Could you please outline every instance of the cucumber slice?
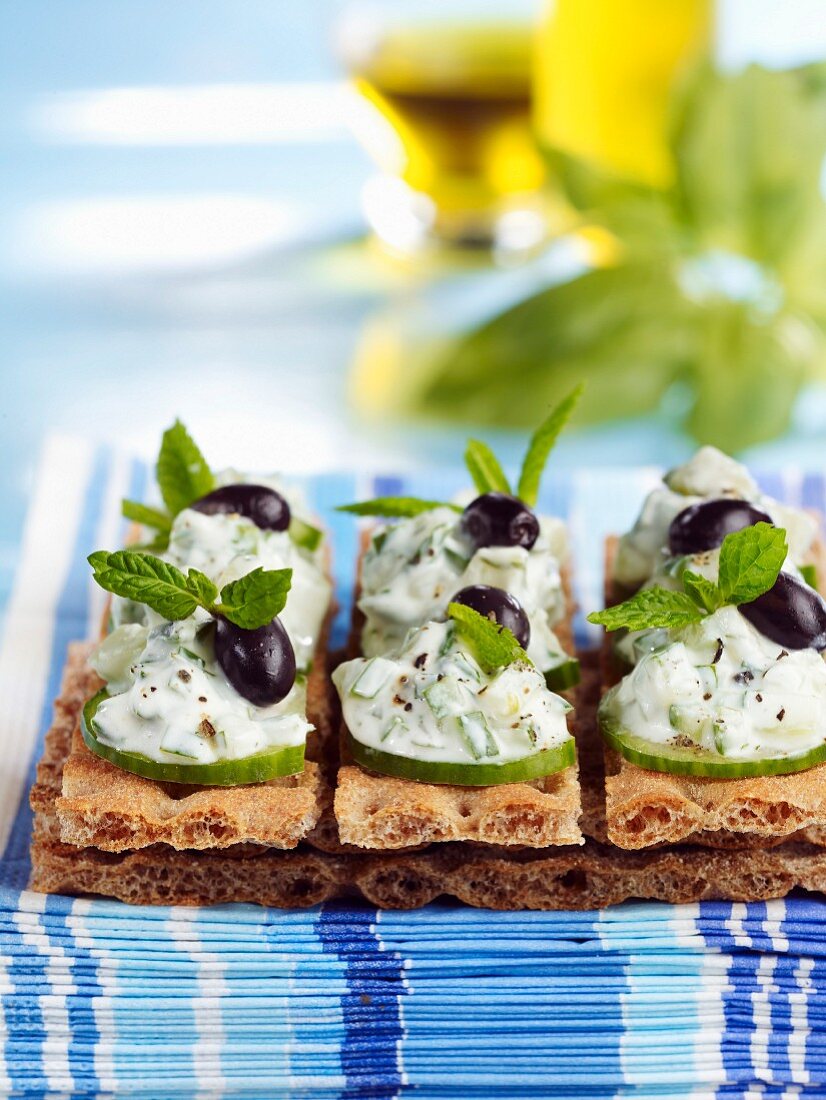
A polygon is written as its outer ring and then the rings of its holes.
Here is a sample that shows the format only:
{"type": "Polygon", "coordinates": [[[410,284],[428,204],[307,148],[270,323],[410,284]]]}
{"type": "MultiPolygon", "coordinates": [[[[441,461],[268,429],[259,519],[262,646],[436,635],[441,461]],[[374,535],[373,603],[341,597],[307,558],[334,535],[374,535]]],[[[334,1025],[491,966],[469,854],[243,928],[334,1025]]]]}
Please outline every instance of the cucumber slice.
{"type": "Polygon", "coordinates": [[[819,589],[817,568],[814,564],[811,563],[800,566],[799,570],[802,578],[806,584],[815,589],[819,589]]]}
{"type": "Polygon", "coordinates": [[[259,783],[278,777],[300,773],[304,766],[304,745],[275,748],[243,758],[206,764],[162,763],[136,753],[122,751],[106,745],[98,740],[94,727],[94,716],[99,704],[109,695],[104,688],[85,703],[81,716],[81,732],[85,743],[91,751],[126,771],[152,780],[202,786],[235,786],[259,783]]]}
{"type": "Polygon", "coordinates": [[[468,786],[492,786],[510,783],[525,782],[558,772],[576,763],[575,740],[571,736],[554,749],[546,749],[521,759],[502,764],[472,764],[445,762],[423,761],[372,748],[356,740],[349,731],[345,731],[345,742],[351,757],[362,767],[381,774],[432,784],[468,786]]]}
{"type": "Polygon", "coordinates": [[[826,761],[826,743],[798,756],[757,760],[733,760],[704,748],[651,742],[621,727],[616,719],[600,707],[599,724],[604,740],[631,763],[650,771],[728,779],[788,774],[805,770],[826,761]]]}
{"type": "Polygon", "coordinates": [[[556,692],[567,690],[580,682],[580,662],[574,658],[568,658],[544,672],[545,682],[549,690],[556,692]]]}

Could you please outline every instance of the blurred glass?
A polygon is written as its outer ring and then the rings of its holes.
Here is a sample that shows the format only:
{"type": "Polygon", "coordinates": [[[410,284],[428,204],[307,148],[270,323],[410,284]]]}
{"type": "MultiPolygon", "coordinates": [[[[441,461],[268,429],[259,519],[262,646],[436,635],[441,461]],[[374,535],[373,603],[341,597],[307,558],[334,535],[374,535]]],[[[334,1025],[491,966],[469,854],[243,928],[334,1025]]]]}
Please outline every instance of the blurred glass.
{"type": "Polygon", "coordinates": [[[541,189],[546,172],[532,132],[532,76],[536,4],[519,1],[493,5],[475,0],[389,0],[385,3],[349,5],[339,26],[338,49],[360,98],[353,120],[356,133],[383,173],[364,189],[365,213],[374,232],[393,251],[412,254],[441,243],[465,248],[528,250],[545,239],[549,210],[541,189]]]}
{"type": "Polygon", "coordinates": [[[713,0],[556,0],[545,5],[538,35],[535,94],[537,132],[542,144],[582,159],[624,177],[661,187],[670,183],[674,173],[667,147],[668,104],[675,83],[712,44],[713,0]]]}

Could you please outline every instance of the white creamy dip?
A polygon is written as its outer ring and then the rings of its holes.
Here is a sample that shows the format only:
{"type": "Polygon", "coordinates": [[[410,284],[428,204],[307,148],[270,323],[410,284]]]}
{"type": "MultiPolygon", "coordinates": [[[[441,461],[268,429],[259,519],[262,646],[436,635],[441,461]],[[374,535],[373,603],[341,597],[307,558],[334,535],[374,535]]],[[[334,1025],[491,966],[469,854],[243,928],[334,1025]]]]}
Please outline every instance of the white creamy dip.
{"type": "Polygon", "coordinates": [[[661,566],[667,555],[668,529],[675,517],[686,508],[701,501],[726,497],[749,501],[765,511],[776,525],[786,529],[791,561],[799,564],[804,558],[817,532],[817,520],[805,512],[782,504],[762,494],[745,467],[714,447],[704,446],[689,461],[665,475],[664,482],[649,494],[632,529],[620,539],[614,570],[615,580],[629,588],[635,588],[647,581],[661,566]]]}
{"type": "MultiPolygon", "coordinates": [[[[296,545],[287,531],[261,530],[250,520],[236,514],[205,514],[192,509],[185,509],[174,518],[168,549],[160,556],[184,571],[192,567],[204,573],[219,587],[259,567],[266,569],[292,568],[292,582],[286,605],[279,616],[293,644],[298,669],[307,669],[311,664],[331,598],[331,585],[324,572],[324,552],[322,546],[313,552],[296,545]]],[[[115,598],[112,605],[113,625],[131,622],[159,623],[163,621],[142,605],[115,598]]],[[[275,478],[246,476],[223,470],[216,478],[217,485],[244,483],[262,484],[275,489],[292,504],[294,498],[301,509],[301,499],[295,492],[289,493],[275,478]]],[[[300,515],[308,522],[315,522],[304,507],[300,515]]]]}
{"type": "Polygon", "coordinates": [[[537,667],[545,671],[564,660],[563,648],[551,629],[565,614],[565,602],[560,569],[568,554],[566,529],[562,520],[539,515],[540,533],[534,547],[487,547],[474,551],[460,531],[460,514],[448,507],[438,507],[421,514],[377,529],[362,562],[360,608],[365,616],[361,648],[366,657],[378,655],[400,644],[412,627],[444,615],[451,598],[461,589],[469,585],[483,584],[501,588],[516,597],[530,619],[531,635],[528,654],[537,667]]]}
{"type": "Polygon", "coordinates": [[[802,754],[823,744],[826,736],[826,662],[815,649],[787,650],[759,633],[736,608],[727,606],[704,618],[700,623],[674,631],[651,633],[654,648],[640,657],[636,665],[607,695],[602,707],[624,729],[652,743],[680,743],[682,738],[737,761],[802,754]]]}
{"type": "Polygon", "coordinates": [[[547,690],[542,674],[526,663],[516,663],[488,676],[457,640],[452,622],[429,622],[411,632],[401,647],[384,656],[346,661],[332,675],[340,696],[345,723],[354,738],[368,747],[426,762],[501,764],[514,761],[557,746],[570,737],[565,718],[571,707],[565,700],[547,690]]]}
{"type": "Polygon", "coordinates": [[[263,708],[249,703],[234,690],[214,658],[212,619],[199,609],[190,619],[157,625],[126,624],[113,631],[96,649],[90,662],[106,684],[111,697],[100,702],[95,715],[95,733],[101,742],[120,751],[137,753],[157,762],[205,764],[240,759],[272,748],[302,745],[312,727],[305,718],[305,679],[299,676],[288,696],[278,704],[263,708]]]}

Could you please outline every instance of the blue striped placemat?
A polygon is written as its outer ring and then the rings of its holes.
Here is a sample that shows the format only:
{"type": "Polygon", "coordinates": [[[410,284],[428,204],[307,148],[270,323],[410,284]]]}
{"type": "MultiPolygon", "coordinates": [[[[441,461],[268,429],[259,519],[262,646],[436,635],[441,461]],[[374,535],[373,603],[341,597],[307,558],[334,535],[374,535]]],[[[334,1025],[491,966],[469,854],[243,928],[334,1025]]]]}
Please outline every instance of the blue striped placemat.
{"type": "MultiPolygon", "coordinates": [[[[241,905],[208,908],[131,907],[110,901],[46,896],[27,891],[31,818],[26,799],[69,640],[94,634],[103,602],[84,562],[88,551],[120,542],[119,497],[144,493],[148,477],[141,463],[71,438],[53,438],[46,447],[32,498],[0,655],[0,735],[4,765],[0,772],[0,991],[2,998],[0,1095],[193,1096],[422,1097],[826,1097],[826,902],[808,896],[761,904],[628,904],[600,913],[488,913],[440,903],[417,912],[378,912],[369,906],[339,903],[308,911],[282,912],[241,905]]],[[[542,505],[568,517],[575,541],[578,597],[586,609],[599,603],[603,535],[628,525],[656,471],[584,471],[571,478],[549,476],[542,505]]],[[[356,547],[355,525],[330,507],[355,495],[399,491],[401,479],[329,475],[308,480],[307,491],[332,528],[341,612],[336,636],[343,639],[356,547]]],[[[790,473],[767,480],[767,489],[788,500],[823,508],[824,479],[790,473]]],[[[404,490],[435,496],[460,487],[460,471],[404,478],[404,490]]]]}

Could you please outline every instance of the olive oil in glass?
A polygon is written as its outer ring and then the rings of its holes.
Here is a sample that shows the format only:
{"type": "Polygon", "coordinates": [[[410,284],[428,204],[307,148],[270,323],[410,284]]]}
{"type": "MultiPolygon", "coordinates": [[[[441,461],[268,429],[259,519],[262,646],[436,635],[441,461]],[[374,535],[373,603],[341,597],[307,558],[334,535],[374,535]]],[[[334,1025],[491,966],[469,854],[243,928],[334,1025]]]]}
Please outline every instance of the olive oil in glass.
{"type": "Polygon", "coordinates": [[[343,51],[355,87],[366,105],[381,116],[382,124],[362,126],[360,135],[385,175],[366,189],[367,215],[379,236],[405,250],[404,241],[392,241],[394,227],[402,238],[407,231],[412,248],[434,240],[465,247],[495,246],[503,231],[517,238],[544,235],[543,201],[539,194],[546,172],[532,132],[533,25],[526,15],[521,21],[507,16],[508,5],[501,5],[504,16],[469,22],[423,18],[421,22],[393,19],[358,38],[350,33],[343,51]]]}

